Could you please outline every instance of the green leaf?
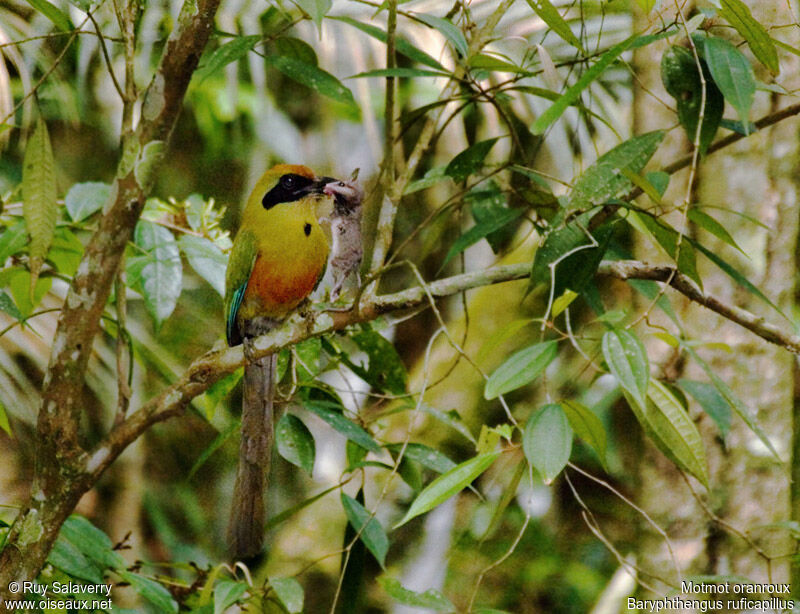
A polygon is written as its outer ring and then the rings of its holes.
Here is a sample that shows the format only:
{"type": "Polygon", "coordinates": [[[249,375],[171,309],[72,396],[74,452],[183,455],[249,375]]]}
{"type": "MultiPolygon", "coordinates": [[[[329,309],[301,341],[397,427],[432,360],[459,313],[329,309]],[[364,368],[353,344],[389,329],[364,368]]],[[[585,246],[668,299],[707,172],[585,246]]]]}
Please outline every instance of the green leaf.
{"type": "Polygon", "coordinates": [[[696,252],[694,248],[697,244],[685,235],[681,236],[676,230],[662,221],[642,212],[630,211],[627,219],[632,226],[650,238],[653,242],[662,247],[668,256],[675,260],[679,271],[687,275],[702,289],[702,281],[697,270],[696,257],[696,252]]]}
{"type": "Polygon", "coordinates": [[[473,69],[487,70],[525,75],[531,75],[530,71],[509,62],[496,57],[484,54],[477,54],[470,57],[468,63],[469,67],[473,69]]]}
{"type": "Polygon", "coordinates": [[[657,380],[651,380],[648,389],[648,397],[653,402],[637,407],[631,406],[639,420],[659,449],[679,467],[693,475],[708,489],[708,471],[703,443],[697,428],[680,402],[664,384],[657,380]]]}
{"type": "Polygon", "coordinates": [[[135,227],[135,244],[147,254],[145,262],[140,271],[139,285],[148,311],[155,321],[156,329],[173,311],[181,291],[182,281],[182,266],[178,246],[172,233],[164,227],[146,220],[140,220],[135,227]]]}
{"type": "Polygon", "coordinates": [[[393,344],[376,331],[369,328],[364,328],[352,334],[351,338],[361,350],[367,354],[369,367],[357,366],[348,361],[348,366],[360,377],[377,388],[395,394],[401,394],[405,392],[408,375],[404,364],[393,344]]]}
{"type": "Polygon", "coordinates": [[[419,408],[424,412],[432,416],[444,424],[451,427],[458,432],[472,443],[477,445],[477,441],[472,433],[456,410],[454,409],[444,412],[424,403],[419,408]]]}
{"type": "Polygon", "coordinates": [[[248,36],[238,36],[217,48],[203,64],[194,72],[194,79],[197,84],[201,83],[210,76],[227,65],[242,58],[248,54],[263,38],[259,35],[252,35],[248,36]]]}
{"type": "Polygon", "coordinates": [[[780,67],[776,49],[772,40],[764,27],[752,15],[747,5],[740,0],[720,0],[721,8],[719,15],[728,21],[747,42],[756,58],[776,76],[780,71],[780,67]]]}
{"type": "Polygon", "coordinates": [[[310,411],[315,414],[348,439],[354,442],[372,452],[380,452],[380,446],[370,435],[367,431],[344,416],[341,412],[331,408],[333,404],[321,401],[306,400],[303,405],[310,411]]]}
{"type": "Polygon", "coordinates": [[[23,318],[29,317],[33,312],[35,307],[40,303],[42,299],[49,291],[52,285],[52,277],[39,278],[36,283],[32,298],[30,292],[31,280],[31,276],[29,272],[20,268],[16,268],[8,271],[8,286],[15,303],[23,318]]]}
{"type": "Polygon", "coordinates": [[[156,607],[159,612],[177,614],[179,607],[166,588],[158,582],[134,573],[120,569],[118,573],[121,578],[132,586],[140,596],[156,607]]]}
{"type": "Polygon", "coordinates": [[[444,612],[451,613],[456,611],[455,606],[441,593],[434,589],[430,589],[424,592],[418,592],[407,589],[396,579],[384,575],[377,580],[390,597],[398,603],[416,608],[423,608],[440,612],[444,612]]]}
{"type": "Polygon", "coordinates": [[[561,471],[569,460],[572,448],[573,432],[566,415],[559,404],[548,404],[535,412],[529,419],[525,427],[523,438],[523,448],[526,457],[531,464],[540,474],[546,484],[550,484],[561,471]]]}
{"type": "Polygon", "coordinates": [[[188,474],[190,480],[194,475],[205,463],[231,436],[239,431],[240,427],[240,422],[233,421],[217,435],[211,443],[203,451],[199,456],[191,468],[188,474]]]}
{"type": "Polygon", "coordinates": [[[84,252],[84,246],[71,230],[65,226],[61,226],[56,228],[48,256],[48,260],[54,264],[58,272],[70,277],[74,276],[78,268],[84,252]]]}
{"type": "Polygon", "coordinates": [[[0,291],[0,311],[2,311],[13,317],[15,319],[20,320],[24,317],[17,307],[13,299],[4,291],[0,291]]]}
{"type": "Polygon", "coordinates": [[[518,218],[525,212],[523,208],[516,208],[514,209],[504,209],[496,214],[493,218],[484,220],[471,228],[454,242],[447,254],[440,268],[444,268],[451,259],[467,248],[493,233],[505,227],[518,218]]]}
{"type": "Polygon", "coordinates": [[[670,180],[670,174],[663,171],[654,171],[646,173],[645,177],[650,184],[656,191],[661,198],[667,190],[670,180]]]}
{"type": "Polygon", "coordinates": [[[247,590],[249,586],[244,582],[239,582],[227,580],[220,580],[214,587],[213,595],[214,601],[214,614],[223,614],[228,608],[237,603],[247,590]]]}
{"type": "Polygon", "coordinates": [[[313,496],[308,498],[297,504],[277,514],[269,519],[265,526],[265,531],[269,531],[273,529],[283,522],[290,518],[303,509],[304,509],[333,491],[342,487],[338,484],[334,485],[313,496]]]}
{"type": "Polygon", "coordinates": [[[745,252],[741,249],[727,230],[715,219],[699,208],[693,207],[688,210],[688,216],[690,220],[726,243],[730,245],[746,256],[745,252]]]}
{"type": "Polygon", "coordinates": [[[602,464],[606,467],[607,433],[600,418],[586,406],[578,402],[570,400],[562,400],[560,404],[575,434],[579,437],[596,452],[602,464]]]}
{"type": "Polygon", "coordinates": [[[498,138],[494,138],[478,142],[456,155],[450,162],[445,169],[444,173],[455,181],[460,182],[465,180],[472,174],[478,171],[483,165],[485,159],[495,143],[497,142],[498,138]]]}
{"type": "Polygon", "coordinates": [[[424,23],[437,30],[451,43],[461,57],[467,57],[468,53],[468,44],[463,34],[460,29],[447,19],[434,16],[422,13],[416,13],[414,16],[424,23]]]}
{"type": "Polygon", "coordinates": [[[322,21],[332,6],[332,0],[293,0],[304,12],[308,14],[321,31],[321,25],[322,21]]]}
{"type": "Polygon", "coordinates": [[[276,577],[269,577],[269,584],[275,592],[278,598],[290,614],[297,614],[303,612],[304,598],[304,592],[300,583],[294,577],[286,577],[282,578],[276,577]]]}
{"type": "Polygon", "coordinates": [[[121,555],[113,549],[113,544],[107,534],[95,526],[88,519],[73,513],[64,523],[59,534],[76,546],[84,556],[97,563],[103,568],[116,569],[124,569],[126,564],[121,555]]]}
{"type": "Polygon", "coordinates": [[[539,18],[547,24],[551,30],[555,32],[562,39],[583,53],[584,51],[581,43],[577,36],[573,33],[569,25],[562,17],[556,8],[549,0],[527,0],[529,5],[539,18]]]}
{"type": "Polygon", "coordinates": [[[741,121],[746,128],[749,126],[749,114],[754,98],[756,86],[754,73],[749,61],[739,49],[725,39],[714,37],[708,37],[705,41],[705,58],[713,79],[725,98],[736,109],[741,121]]]}
{"type": "Polygon", "coordinates": [[[297,417],[286,412],[280,419],[276,428],[276,443],[279,454],[288,461],[304,470],[309,474],[313,472],[315,453],[315,443],[311,433],[303,422],[297,417]]]}
{"type": "Polygon", "coordinates": [[[31,6],[46,17],[60,30],[67,33],[73,29],[68,15],[47,0],[27,0],[31,6]]]}
{"type": "MultiPolygon", "coordinates": [[[[490,179],[483,188],[471,190],[464,198],[469,203],[471,215],[478,225],[490,222],[509,210],[505,193],[496,182],[490,179]]],[[[486,238],[493,252],[497,254],[512,240],[516,229],[516,225],[508,225],[494,232],[489,233],[486,238]]]]}
{"type": "Polygon", "coordinates": [[[376,69],[352,75],[350,78],[396,77],[401,78],[436,77],[449,77],[448,73],[437,71],[406,67],[394,67],[396,68],[376,69]]]}
{"type": "Polygon", "coordinates": [[[680,387],[694,398],[700,405],[705,412],[713,419],[717,426],[723,439],[725,439],[729,433],[732,421],[732,415],[731,406],[713,385],[706,382],[694,381],[686,379],[679,379],[677,382],[680,387]]]}
{"type": "Polygon", "coordinates": [[[405,195],[420,191],[438,183],[447,178],[445,171],[446,167],[434,167],[426,172],[423,177],[408,184],[403,193],[405,195]]]}
{"type": "Polygon", "coordinates": [[[110,197],[111,186],[105,183],[99,182],[85,182],[75,184],[70,188],[65,197],[65,206],[72,220],[78,222],[87,218],[97,211],[101,210],[110,197]]]}
{"type": "Polygon", "coordinates": [[[22,250],[25,246],[27,242],[27,235],[26,226],[24,221],[19,221],[18,223],[6,228],[0,236],[0,268],[4,265],[9,256],[13,255],[22,250]]]}
{"type": "Polygon", "coordinates": [[[385,569],[385,559],[389,546],[388,538],[380,522],[365,509],[359,502],[345,494],[341,492],[341,501],[349,522],[356,533],[360,532],[360,538],[381,566],[385,569]]]}
{"type": "Polygon", "coordinates": [[[649,13],[656,5],[656,0],[636,0],[637,3],[642,9],[645,13],[649,13]]]}
{"type": "Polygon", "coordinates": [[[552,340],[544,342],[537,343],[515,353],[500,365],[489,377],[485,385],[484,398],[488,400],[494,399],[503,394],[521,387],[533,381],[550,364],[557,354],[557,342],[552,340]]]}
{"type": "Polygon", "coordinates": [[[589,205],[599,205],[631,189],[632,185],[629,179],[620,172],[625,169],[638,174],[652,157],[665,136],[665,131],[653,131],[632,138],[618,145],[603,155],[579,177],[571,191],[569,209],[585,208],[589,205]]]}
{"type": "Polygon", "coordinates": [[[589,69],[585,71],[575,84],[571,87],[539,117],[533,123],[531,130],[535,135],[540,135],[563,114],[565,110],[577,100],[582,92],[596,79],[626,50],[633,44],[638,36],[634,35],[617,44],[604,53],[589,69]]]}
{"type": "Polygon", "coordinates": [[[292,57],[311,65],[318,66],[318,59],[316,53],[312,46],[301,39],[287,36],[279,37],[275,42],[275,45],[278,55],[292,57]]]}
{"type": "Polygon", "coordinates": [[[645,405],[645,398],[648,390],[649,372],[649,362],[644,346],[635,334],[631,330],[615,329],[605,333],[602,339],[602,351],[605,361],[622,388],[630,394],[639,405],[645,405]]]}
{"type": "MultiPolygon", "coordinates": [[[[427,468],[440,473],[444,473],[452,469],[457,464],[441,452],[423,444],[417,443],[408,443],[405,447],[404,458],[408,458],[427,468]]],[[[393,455],[398,455],[403,448],[403,444],[389,444],[385,446],[393,455]]]]}
{"type": "Polygon", "coordinates": [[[30,258],[29,268],[31,273],[30,292],[32,296],[42,266],[49,250],[54,235],[58,210],[56,187],[55,164],[47,128],[43,119],[39,117],[34,131],[27,144],[25,152],[22,179],[23,212],[28,232],[31,238],[28,250],[30,258]]]}
{"type": "Polygon", "coordinates": [[[8,436],[12,438],[14,437],[13,432],[11,429],[8,417],[8,413],[4,404],[0,400],[0,429],[6,432],[8,436]]]}
{"type": "Polygon", "coordinates": [[[54,545],[47,558],[47,562],[70,576],[96,584],[102,583],[103,579],[102,573],[99,566],[88,560],[76,545],[60,535],[56,540],[54,545]]]}
{"type": "MultiPolygon", "coordinates": [[[[395,39],[396,52],[407,57],[407,58],[425,65],[441,70],[446,70],[438,61],[406,40],[399,37],[395,39]]],[[[387,35],[385,31],[375,26],[363,23],[349,17],[341,16],[330,17],[352,26],[362,31],[383,43],[387,43],[387,35]]]]}
{"type": "Polygon", "coordinates": [[[214,243],[208,239],[192,235],[182,234],[178,240],[179,247],[196,273],[205,280],[223,297],[225,292],[225,275],[228,259],[214,243]]]}
{"type": "Polygon", "coordinates": [[[340,82],[336,77],[320,68],[306,63],[298,59],[284,56],[271,55],[266,57],[265,61],[291,79],[313,90],[322,95],[342,103],[355,110],[359,109],[351,91],[340,82]]]}
{"type": "Polygon", "coordinates": [[[412,519],[434,508],[453,495],[467,487],[491,465],[500,453],[492,452],[478,455],[458,465],[446,473],[433,480],[416,498],[404,517],[395,527],[396,528],[405,524],[412,519]]]}

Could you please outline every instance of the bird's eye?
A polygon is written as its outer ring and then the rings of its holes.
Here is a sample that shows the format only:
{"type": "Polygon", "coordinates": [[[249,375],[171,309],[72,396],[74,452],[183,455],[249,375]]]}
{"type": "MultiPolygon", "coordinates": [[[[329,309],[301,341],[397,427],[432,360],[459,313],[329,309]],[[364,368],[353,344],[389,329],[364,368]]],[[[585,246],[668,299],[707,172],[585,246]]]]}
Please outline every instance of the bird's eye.
{"type": "Polygon", "coordinates": [[[286,175],[281,178],[281,185],[286,189],[293,189],[296,184],[296,180],[294,176],[290,175],[286,175]]]}

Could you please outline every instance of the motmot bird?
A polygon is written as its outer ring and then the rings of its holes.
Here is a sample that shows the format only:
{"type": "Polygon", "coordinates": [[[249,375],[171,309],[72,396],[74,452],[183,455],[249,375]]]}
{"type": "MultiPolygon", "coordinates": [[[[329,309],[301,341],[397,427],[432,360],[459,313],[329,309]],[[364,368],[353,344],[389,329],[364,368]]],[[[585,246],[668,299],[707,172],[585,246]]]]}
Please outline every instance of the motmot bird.
{"type": "Polygon", "coordinates": [[[259,554],[263,546],[265,518],[264,495],[273,439],[273,407],[275,388],[276,353],[253,359],[252,339],[274,328],[312,292],[324,274],[329,250],[328,244],[315,213],[316,200],[323,197],[324,186],[335,179],[329,177],[319,178],[306,166],[281,164],[270,169],[258,180],[245,205],[240,228],[235,238],[227,267],[225,303],[227,341],[230,346],[243,343],[245,362],[241,437],[238,467],[228,531],[228,547],[234,560],[249,559],[259,554]]]}

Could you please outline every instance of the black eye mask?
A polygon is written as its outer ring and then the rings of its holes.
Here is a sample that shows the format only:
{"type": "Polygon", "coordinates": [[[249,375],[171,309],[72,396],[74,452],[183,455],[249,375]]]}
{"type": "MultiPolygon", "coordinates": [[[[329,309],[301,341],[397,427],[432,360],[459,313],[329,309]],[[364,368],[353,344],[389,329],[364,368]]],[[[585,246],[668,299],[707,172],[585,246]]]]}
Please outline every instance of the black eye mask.
{"type": "Polygon", "coordinates": [[[305,176],[297,174],[284,174],[277,183],[270,191],[266,193],[262,200],[263,207],[268,210],[278,204],[294,202],[312,193],[321,193],[324,185],[305,176]]]}

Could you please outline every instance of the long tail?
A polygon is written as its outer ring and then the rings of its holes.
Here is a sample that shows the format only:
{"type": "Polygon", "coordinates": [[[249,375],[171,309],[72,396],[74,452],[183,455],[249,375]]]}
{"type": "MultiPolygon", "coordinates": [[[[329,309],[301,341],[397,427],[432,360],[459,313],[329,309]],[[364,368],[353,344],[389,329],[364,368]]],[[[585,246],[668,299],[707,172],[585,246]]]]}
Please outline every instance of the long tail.
{"type": "Polygon", "coordinates": [[[241,437],[238,466],[228,530],[228,546],[232,560],[247,560],[261,553],[264,541],[265,509],[264,497],[267,489],[273,439],[273,409],[277,355],[273,354],[252,361],[248,360],[250,339],[245,339],[245,363],[241,437]]]}

